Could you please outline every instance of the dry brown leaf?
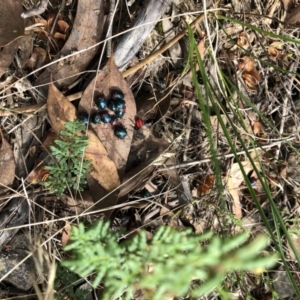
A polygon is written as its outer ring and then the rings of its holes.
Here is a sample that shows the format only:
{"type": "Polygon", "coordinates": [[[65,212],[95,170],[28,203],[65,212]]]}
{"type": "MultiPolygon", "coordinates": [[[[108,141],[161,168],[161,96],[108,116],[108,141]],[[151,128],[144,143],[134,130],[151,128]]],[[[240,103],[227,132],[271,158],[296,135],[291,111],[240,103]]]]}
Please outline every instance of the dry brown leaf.
{"type": "Polygon", "coordinates": [[[251,57],[245,56],[243,58],[239,59],[238,64],[238,69],[242,71],[242,77],[249,90],[253,92],[256,92],[256,86],[259,82],[260,80],[260,76],[258,71],[256,70],[254,61],[251,57]]]}
{"type": "Polygon", "coordinates": [[[106,150],[103,145],[100,141],[98,137],[90,130],[88,132],[89,144],[85,152],[85,158],[92,160],[92,164],[93,168],[91,172],[91,176],[96,179],[99,183],[105,190],[110,192],[116,188],[120,185],[120,181],[117,169],[115,163],[110,159],[106,150]]]}
{"type": "Polygon", "coordinates": [[[152,93],[144,94],[141,98],[137,99],[137,116],[141,118],[145,121],[149,120],[153,120],[153,125],[157,122],[168,112],[170,104],[171,99],[170,94],[168,91],[162,92],[164,93],[156,92],[154,96],[152,93]]]}
{"type": "MultiPolygon", "coordinates": [[[[83,50],[95,45],[101,40],[103,27],[104,17],[103,0],[79,0],[77,3],[76,16],[70,36],[59,53],[55,56],[54,60],[56,60],[71,54],[75,51],[83,50]]],[[[75,64],[74,62],[74,58],[67,59],[54,64],[48,67],[33,84],[38,85],[46,84],[45,89],[50,80],[50,74],[52,74],[57,86],[63,88],[67,87],[79,76],[82,71],[86,70],[86,67],[97,51],[97,47],[96,47],[79,54],[75,64]]]]}
{"type": "Polygon", "coordinates": [[[283,6],[284,6],[284,10],[288,12],[288,13],[295,7],[296,1],[297,0],[282,0],[283,6]]]}
{"type": "Polygon", "coordinates": [[[286,15],[285,22],[288,24],[295,24],[299,22],[300,20],[300,5],[298,5],[298,6],[292,9],[291,13],[289,13],[286,15]]]}
{"type": "Polygon", "coordinates": [[[46,152],[48,151],[49,153],[50,149],[50,145],[51,147],[54,143],[54,142],[58,137],[57,133],[51,128],[46,132],[45,138],[44,136],[41,147],[41,150],[46,152]]]}
{"type": "Polygon", "coordinates": [[[238,68],[239,70],[243,70],[244,72],[248,72],[247,73],[252,71],[254,67],[254,61],[251,57],[247,56],[245,56],[240,59],[239,58],[238,64],[238,68]]]}
{"type": "Polygon", "coordinates": [[[205,42],[206,38],[205,40],[206,35],[204,33],[203,36],[202,36],[200,41],[197,46],[198,50],[202,60],[204,60],[206,49],[205,44],[205,42]]]}
{"type": "MultiPolygon", "coordinates": [[[[96,135],[91,130],[87,130],[87,134],[89,138],[89,144],[85,152],[85,158],[91,160],[92,167],[91,174],[107,192],[119,187],[120,181],[116,167],[113,161],[109,158],[106,150],[96,135]]],[[[47,101],[47,105],[48,115],[53,129],[58,135],[61,130],[65,128],[65,123],[69,121],[74,121],[76,118],[76,109],[62,93],[57,89],[53,83],[50,83],[47,101]]]]}
{"type": "Polygon", "coordinates": [[[44,63],[46,59],[47,55],[45,50],[43,48],[39,47],[35,47],[33,50],[33,51],[30,58],[28,60],[26,64],[29,68],[33,69],[41,67],[44,63]]]}
{"type": "Polygon", "coordinates": [[[48,115],[53,129],[58,135],[61,130],[65,129],[65,123],[69,121],[73,122],[76,118],[76,110],[73,104],[71,104],[69,100],[57,89],[55,85],[51,82],[49,86],[47,101],[47,107],[48,115]]]}
{"type": "Polygon", "coordinates": [[[71,225],[68,221],[66,221],[66,225],[64,227],[62,231],[61,239],[61,243],[64,248],[67,244],[69,240],[70,239],[72,226],[71,225]]]}
{"type": "Polygon", "coordinates": [[[268,54],[272,57],[278,59],[283,58],[285,55],[283,48],[284,43],[280,42],[274,42],[269,46],[268,50],[268,54]]]}
{"type": "Polygon", "coordinates": [[[249,47],[249,43],[247,34],[245,32],[241,32],[239,35],[237,42],[237,44],[241,47],[242,47],[246,49],[249,47]]]}
{"type": "Polygon", "coordinates": [[[22,36],[7,45],[0,50],[0,75],[1,77],[3,73],[7,71],[14,58],[14,55],[17,55],[18,51],[21,51],[22,55],[23,56],[19,58],[21,66],[24,67],[27,61],[31,54],[33,41],[31,37],[27,36],[22,36]]]}
{"type": "Polygon", "coordinates": [[[103,70],[100,70],[97,76],[89,85],[84,92],[79,105],[79,109],[91,113],[97,112],[97,108],[93,101],[100,95],[104,95],[106,99],[110,99],[111,91],[115,89],[122,91],[124,95],[124,99],[126,102],[126,112],[123,118],[118,121],[126,128],[127,132],[125,139],[119,139],[114,135],[114,131],[111,125],[102,123],[100,124],[90,124],[91,127],[101,141],[108,153],[110,157],[115,164],[121,177],[123,176],[125,169],[133,135],[134,120],[136,115],[136,106],[134,97],[129,86],[115,65],[113,58],[111,58],[107,63],[103,70]]]}
{"type": "Polygon", "coordinates": [[[0,8],[1,6],[0,13],[0,46],[2,47],[13,41],[15,39],[23,35],[24,35],[25,27],[24,19],[21,16],[23,11],[22,0],[0,0],[0,8]]]}
{"type": "Polygon", "coordinates": [[[37,184],[41,182],[46,181],[49,175],[49,171],[45,169],[45,163],[40,159],[39,158],[36,162],[36,166],[34,168],[28,175],[26,179],[27,182],[31,184],[37,184]]]}
{"type": "Polygon", "coordinates": [[[0,129],[1,140],[2,138],[2,143],[0,151],[0,194],[3,194],[7,189],[4,187],[10,185],[13,183],[15,175],[15,170],[16,166],[13,153],[11,147],[4,137],[1,130],[0,129]]]}
{"type": "MultiPolygon", "coordinates": [[[[237,218],[241,218],[242,214],[241,205],[239,197],[239,190],[241,185],[244,181],[244,178],[239,165],[238,163],[234,163],[231,167],[226,179],[227,179],[227,183],[228,189],[234,201],[233,206],[233,212],[237,218]]],[[[250,161],[244,161],[240,163],[243,167],[245,173],[247,174],[253,171],[253,167],[250,161]]],[[[260,170],[260,164],[257,162],[255,162],[255,165],[258,170],[260,170]]],[[[253,172],[252,175],[253,177],[257,178],[257,176],[255,172],[253,172]]]]}
{"type": "Polygon", "coordinates": [[[59,32],[62,33],[66,33],[69,27],[69,25],[66,21],[62,20],[58,20],[56,24],[57,27],[59,32]]]}
{"type": "Polygon", "coordinates": [[[196,181],[200,184],[199,185],[197,189],[197,195],[200,196],[201,196],[208,193],[212,188],[214,184],[215,179],[215,175],[209,175],[205,177],[204,181],[198,180],[196,181]]]}
{"type": "Polygon", "coordinates": [[[251,74],[247,73],[244,72],[242,76],[242,77],[248,88],[252,91],[256,91],[256,87],[257,81],[255,77],[251,74]]]}
{"type": "Polygon", "coordinates": [[[253,132],[256,136],[257,135],[261,133],[261,123],[259,117],[257,117],[255,121],[254,121],[252,126],[253,130],[253,132]]]}
{"type": "Polygon", "coordinates": [[[159,157],[161,153],[167,149],[168,145],[166,141],[162,139],[152,139],[151,137],[145,141],[143,146],[146,149],[150,150],[150,156],[144,162],[140,163],[137,167],[133,168],[125,174],[123,181],[124,184],[122,186],[119,193],[119,197],[121,197],[128,194],[132,189],[141,187],[145,184],[143,180],[154,170],[155,166],[151,164],[159,157]]]}

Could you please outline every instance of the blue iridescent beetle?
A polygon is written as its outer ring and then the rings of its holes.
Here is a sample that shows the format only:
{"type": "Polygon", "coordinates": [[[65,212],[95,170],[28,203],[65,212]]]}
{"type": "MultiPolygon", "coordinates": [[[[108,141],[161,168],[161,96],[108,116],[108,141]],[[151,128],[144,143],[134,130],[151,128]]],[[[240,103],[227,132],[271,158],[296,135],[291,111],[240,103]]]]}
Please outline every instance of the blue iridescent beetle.
{"type": "Polygon", "coordinates": [[[110,115],[106,112],[104,113],[102,113],[101,116],[101,121],[106,124],[110,123],[111,119],[111,115],[110,115]]]}
{"type": "Polygon", "coordinates": [[[109,109],[110,109],[115,112],[115,111],[120,110],[124,110],[125,108],[125,101],[121,99],[111,99],[108,103],[108,105],[109,109]]]}
{"type": "Polygon", "coordinates": [[[101,96],[99,97],[95,100],[95,103],[99,109],[105,109],[107,106],[107,102],[104,98],[104,97],[101,96]]]}
{"type": "Polygon", "coordinates": [[[93,114],[91,119],[94,124],[99,124],[101,121],[101,114],[98,112],[93,114]]]}
{"type": "Polygon", "coordinates": [[[117,116],[113,115],[111,115],[110,125],[111,124],[113,126],[117,125],[118,121],[118,120],[117,116]]]}
{"type": "Polygon", "coordinates": [[[114,127],[114,132],[115,136],[119,138],[119,139],[123,139],[127,136],[127,132],[126,128],[121,125],[117,125],[115,126],[114,127]]]}
{"type": "Polygon", "coordinates": [[[88,125],[89,123],[89,116],[87,112],[80,112],[79,114],[79,118],[84,124],[88,125]]]}
{"type": "Polygon", "coordinates": [[[115,111],[115,113],[116,117],[121,118],[125,115],[125,109],[123,110],[119,110],[115,111]]]}
{"type": "Polygon", "coordinates": [[[122,92],[119,90],[112,90],[111,93],[111,99],[115,100],[117,99],[122,100],[124,99],[124,95],[123,92],[122,92]]]}

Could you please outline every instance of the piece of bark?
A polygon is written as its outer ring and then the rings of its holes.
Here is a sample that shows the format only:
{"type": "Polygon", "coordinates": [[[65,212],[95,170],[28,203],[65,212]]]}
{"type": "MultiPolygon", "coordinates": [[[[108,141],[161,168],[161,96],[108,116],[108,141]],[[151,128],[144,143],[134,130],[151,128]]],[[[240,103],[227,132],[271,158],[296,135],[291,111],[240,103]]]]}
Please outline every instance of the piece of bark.
{"type": "Polygon", "coordinates": [[[160,20],[164,13],[170,2],[169,0],[149,0],[145,6],[144,6],[136,19],[133,23],[130,29],[135,28],[135,29],[129,31],[123,35],[121,37],[116,48],[114,56],[116,65],[120,71],[124,70],[130,61],[133,57],[139,50],[151,31],[154,27],[158,20],[160,20]]]}

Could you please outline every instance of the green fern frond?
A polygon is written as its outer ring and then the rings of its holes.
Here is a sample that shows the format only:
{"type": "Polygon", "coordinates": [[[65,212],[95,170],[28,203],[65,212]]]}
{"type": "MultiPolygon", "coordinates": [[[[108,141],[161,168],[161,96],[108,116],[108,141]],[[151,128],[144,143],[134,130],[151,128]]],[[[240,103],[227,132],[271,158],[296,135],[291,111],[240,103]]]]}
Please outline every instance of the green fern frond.
{"type": "Polygon", "coordinates": [[[65,123],[65,129],[60,132],[60,139],[55,140],[54,145],[50,146],[51,153],[55,160],[54,164],[46,166],[45,169],[49,171],[49,175],[45,183],[43,181],[43,186],[60,197],[67,188],[68,187],[74,190],[82,191],[87,182],[86,177],[89,171],[89,167],[90,161],[83,159],[85,150],[88,145],[88,137],[79,134],[85,130],[85,124],[79,120],[74,121],[65,123]]]}

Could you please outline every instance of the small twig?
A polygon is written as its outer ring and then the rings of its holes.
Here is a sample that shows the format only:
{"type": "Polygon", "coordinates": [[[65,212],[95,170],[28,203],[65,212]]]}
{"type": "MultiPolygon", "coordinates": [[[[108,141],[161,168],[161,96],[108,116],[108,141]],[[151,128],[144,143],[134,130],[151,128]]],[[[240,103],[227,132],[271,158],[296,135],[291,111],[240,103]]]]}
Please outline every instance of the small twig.
{"type": "Polygon", "coordinates": [[[46,9],[48,4],[49,0],[41,0],[39,6],[24,12],[21,15],[22,18],[28,18],[34,16],[39,15],[45,12],[46,9]]]}
{"type": "MultiPolygon", "coordinates": [[[[28,106],[21,107],[19,108],[11,109],[4,107],[0,106],[0,117],[13,115],[18,114],[31,114],[35,112],[44,106],[45,106],[45,103],[41,103],[37,104],[28,106]]],[[[80,99],[82,96],[82,92],[79,92],[66,97],[70,100],[68,101],[74,101],[80,99]]]]}
{"type": "Polygon", "coordinates": [[[110,0],[109,21],[108,19],[109,28],[108,26],[107,38],[110,39],[107,42],[107,56],[108,58],[111,57],[112,51],[112,42],[111,38],[112,36],[113,20],[114,16],[115,0],[110,0]]]}
{"type": "MultiPolygon", "coordinates": [[[[190,167],[199,164],[211,162],[212,158],[213,157],[211,157],[200,160],[192,161],[188,162],[174,165],[171,165],[159,168],[157,171],[164,171],[174,169],[190,167]]],[[[256,148],[248,149],[247,152],[252,152],[257,151],[261,149],[266,149],[281,145],[282,142],[285,142],[290,141],[295,139],[295,137],[290,137],[274,143],[267,145],[261,146],[256,148]]],[[[235,155],[239,155],[246,154],[246,151],[238,151],[240,152],[225,154],[227,155],[218,155],[217,158],[231,158],[235,156],[235,155]]]]}
{"type": "Polygon", "coordinates": [[[65,0],[61,0],[61,2],[58,12],[56,14],[54,22],[53,21],[52,26],[50,34],[53,35],[54,33],[55,26],[57,22],[59,16],[63,9],[64,9],[65,5],[65,0]]]}
{"type": "Polygon", "coordinates": [[[187,161],[187,146],[190,138],[191,130],[192,110],[193,112],[194,107],[191,105],[188,109],[188,115],[186,125],[186,129],[187,127],[185,134],[184,148],[185,148],[183,155],[183,161],[187,161]]]}

